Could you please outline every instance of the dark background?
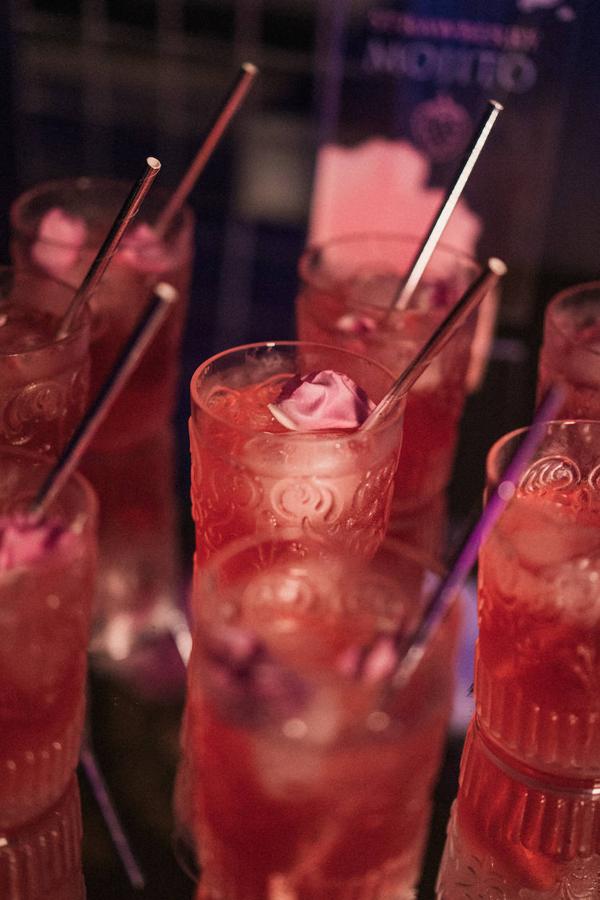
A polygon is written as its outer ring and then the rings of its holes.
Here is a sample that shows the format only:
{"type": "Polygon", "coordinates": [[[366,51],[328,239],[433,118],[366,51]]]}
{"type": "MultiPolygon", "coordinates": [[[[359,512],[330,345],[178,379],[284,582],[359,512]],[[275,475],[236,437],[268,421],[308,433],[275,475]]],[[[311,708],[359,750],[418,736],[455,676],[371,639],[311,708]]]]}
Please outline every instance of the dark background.
{"type": "MultiPolygon", "coordinates": [[[[317,2],[311,0],[3,0],[0,9],[0,257],[8,262],[8,207],[24,188],[44,179],[80,174],[117,176],[133,181],[148,154],[162,159],[161,185],[174,185],[193,156],[206,125],[241,61],[252,59],[262,72],[243,110],[204,173],[191,199],[197,215],[197,252],[176,419],[184,558],[191,559],[192,541],[187,503],[188,459],[185,432],[188,380],[195,366],[213,352],[245,341],[292,338],[297,259],[305,242],[317,131],[315,109],[317,2]]],[[[481,493],[484,454],[497,435],[527,422],[533,403],[536,359],[545,303],[560,286],[600,276],[600,105],[600,5],[595,2],[581,4],[579,37],[559,131],[556,171],[549,172],[542,258],[518,328],[502,314],[485,385],[468,403],[451,494],[451,509],[457,530],[481,493]]],[[[173,661],[174,680],[157,699],[100,674],[92,675],[91,704],[94,744],[125,825],[147,877],[147,889],[135,894],[128,884],[85,780],[81,779],[85,828],[84,863],[89,898],[188,898],[194,890],[172,855],[170,799],[181,705],[181,678],[173,661]]],[[[460,737],[450,741],[447,764],[440,783],[432,841],[421,896],[430,897],[448,807],[455,791],[460,737]]],[[[516,208],[539,202],[523,183],[513,197],[516,208]]],[[[534,142],[521,148],[522,154],[537,154],[534,142]]]]}

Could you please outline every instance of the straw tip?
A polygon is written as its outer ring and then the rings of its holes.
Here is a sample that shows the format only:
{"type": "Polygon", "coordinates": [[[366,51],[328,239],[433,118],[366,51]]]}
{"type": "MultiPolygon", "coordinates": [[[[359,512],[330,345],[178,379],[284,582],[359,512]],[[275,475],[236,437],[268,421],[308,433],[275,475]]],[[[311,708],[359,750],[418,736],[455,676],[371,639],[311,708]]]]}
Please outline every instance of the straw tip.
{"type": "Polygon", "coordinates": [[[170,284],[166,282],[159,282],[154,289],[156,295],[165,303],[172,304],[176,302],[178,298],[178,291],[170,284]]]}
{"type": "Polygon", "coordinates": [[[496,257],[492,257],[488,259],[488,266],[492,273],[500,277],[504,276],[507,271],[507,267],[505,263],[500,259],[496,257]]]}
{"type": "Polygon", "coordinates": [[[490,98],[488,102],[492,108],[494,108],[496,111],[501,112],[504,110],[504,105],[498,101],[494,99],[490,98]]]}
{"type": "Polygon", "coordinates": [[[257,66],[251,62],[247,61],[242,64],[241,69],[246,73],[253,76],[257,75],[259,70],[257,66]]]}
{"type": "Polygon", "coordinates": [[[158,172],[161,168],[161,164],[159,160],[152,156],[146,157],[146,162],[149,167],[158,172]]]}

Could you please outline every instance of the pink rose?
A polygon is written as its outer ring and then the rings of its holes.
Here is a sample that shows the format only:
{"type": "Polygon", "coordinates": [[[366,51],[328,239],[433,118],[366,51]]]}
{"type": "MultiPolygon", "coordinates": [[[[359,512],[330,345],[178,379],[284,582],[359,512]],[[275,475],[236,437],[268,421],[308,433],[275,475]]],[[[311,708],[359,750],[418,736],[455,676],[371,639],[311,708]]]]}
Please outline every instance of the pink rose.
{"type": "Polygon", "coordinates": [[[296,375],[285,384],[276,402],[268,405],[272,415],[288,430],[308,432],[326,430],[355,429],[361,425],[374,407],[364,390],[356,385],[349,376],[330,370],[312,372],[303,376],[296,375]]]}

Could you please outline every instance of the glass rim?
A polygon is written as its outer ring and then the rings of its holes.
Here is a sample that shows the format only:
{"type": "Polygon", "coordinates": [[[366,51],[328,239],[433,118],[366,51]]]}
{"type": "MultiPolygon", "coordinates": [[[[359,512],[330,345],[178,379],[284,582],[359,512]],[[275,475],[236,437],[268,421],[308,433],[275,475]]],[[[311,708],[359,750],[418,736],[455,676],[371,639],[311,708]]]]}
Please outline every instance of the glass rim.
{"type": "Polygon", "coordinates": [[[473,721],[474,732],[478,738],[481,751],[488,761],[505,775],[531,789],[542,793],[565,798],[582,797],[600,801],[600,778],[574,778],[556,773],[533,768],[518,759],[512,760],[481,726],[475,717],[473,721]],[[515,767],[515,762],[524,768],[525,772],[515,767]],[[548,779],[543,780],[546,774],[548,779]]]}
{"type": "MultiPolygon", "coordinates": [[[[244,584],[255,575],[268,572],[270,566],[241,574],[234,568],[235,577],[223,586],[219,584],[218,573],[225,566],[235,560],[236,556],[254,548],[259,548],[265,544],[278,545],[297,543],[305,545],[308,552],[301,562],[313,559],[326,565],[328,561],[341,564],[349,560],[353,567],[351,572],[357,576],[361,574],[382,576],[384,585],[405,601],[402,605],[409,611],[414,610],[419,599],[417,622],[421,621],[428,599],[448,574],[448,566],[425,550],[394,537],[387,535],[373,557],[369,560],[352,557],[342,545],[336,545],[326,540],[299,534],[298,529],[288,528],[274,533],[264,530],[237,539],[221,547],[198,572],[193,588],[193,592],[214,592],[215,596],[219,595],[227,596],[236,590],[237,585],[244,584]],[[421,584],[420,595],[412,603],[413,595],[408,589],[403,597],[403,576],[389,566],[377,566],[377,557],[382,551],[420,568],[422,579],[431,574],[436,578],[436,584],[421,584]],[[322,548],[323,556],[314,556],[311,552],[315,548],[322,548]]],[[[205,629],[218,624],[214,611],[223,607],[221,603],[209,603],[204,600],[198,604],[197,618],[192,632],[205,633],[205,629]]],[[[427,648],[437,637],[444,624],[464,595],[464,589],[459,589],[456,597],[428,639],[427,648]]],[[[327,670],[341,681],[355,681],[357,676],[340,670],[333,671],[333,667],[327,670]]],[[[283,558],[282,566],[294,567],[294,561],[283,558]]],[[[402,693],[410,688],[414,675],[401,689],[402,693]]],[[[382,687],[389,683],[393,675],[382,679],[382,687]]],[[[373,635],[380,633],[374,623],[373,635]]]]}
{"type": "MultiPolygon", "coordinates": [[[[52,502],[49,512],[65,496],[65,492],[75,487],[83,499],[82,508],[78,513],[70,517],[71,521],[84,514],[87,522],[97,523],[99,508],[99,501],[95,490],[89,480],[76,469],[70,476],[58,495],[52,502]]],[[[42,454],[38,454],[32,451],[15,447],[8,447],[0,446],[0,459],[5,458],[19,460],[30,463],[34,466],[41,466],[48,471],[55,465],[55,460],[42,454]]]]}
{"type": "MultiPolygon", "coordinates": [[[[314,282],[314,276],[307,273],[306,269],[309,258],[316,252],[321,252],[332,246],[339,246],[357,241],[372,240],[379,241],[390,244],[395,242],[407,245],[411,243],[418,246],[422,240],[422,236],[402,231],[367,231],[363,232],[350,232],[332,236],[322,241],[310,240],[302,252],[298,264],[298,274],[303,283],[310,285],[314,282]]],[[[474,257],[446,242],[439,241],[432,256],[439,251],[455,257],[462,263],[472,269],[474,274],[481,270],[481,265],[474,257]]]]}
{"type": "MultiPolygon", "coordinates": [[[[326,539],[313,535],[298,534],[298,528],[288,527],[273,533],[267,529],[237,538],[220,547],[203,566],[199,571],[200,584],[207,580],[223,561],[231,559],[250,548],[264,544],[272,544],[298,542],[310,547],[322,547],[330,557],[343,558],[348,555],[344,550],[326,539]]],[[[372,560],[357,560],[359,567],[375,571],[374,560],[381,551],[397,553],[406,559],[410,559],[422,567],[425,571],[429,571],[442,578],[447,574],[448,568],[445,563],[421,547],[409,543],[391,535],[386,535],[372,560]]]]}
{"type": "MultiPolygon", "coordinates": [[[[125,179],[105,176],[91,176],[81,175],[55,179],[48,179],[37,183],[19,194],[12,202],[9,209],[9,222],[11,230],[17,235],[30,239],[37,239],[37,232],[30,228],[25,227],[22,221],[22,211],[34,199],[53,189],[57,190],[69,188],[82,193],[94,188],[98,188],[98,196],[102,196],[102,189],[116,189],[123,192],[122,200],[124,200],[131,188],[131,183],[125,179]]],[[[178,214],[182,216],[182,228],[187,224],[193,225],[194,219],[194,211],[189,203],[185,202],[180,209],[178,214]]],[[[45,245],[60,247],[71,247],[72,245],[63,241],[45,239],[40,239],[45,245]]],[[[152,188],[152,197],[158,197],[164,195],[170,196],[172,191],[160,186],[152,188]]],[[[162,238],[155,238],[147,242],[148,247],[162,242],[162,238]]],[[[87,248],[94,245],[87,241],[83,246],[87,248]]],[[[143,221],[143,205],[141,211],[141,218],[137,221],[143,221]]]]}
{"type": "Polygon", "coordinates": [[[228,427],[238,432],[250,435],[267,434],[274,440],[285,441],[292,437],[296,440],[313,439],[320,435],[325,439],[343,441],[355,440],[357,434],[374,435],[388,430],[402,422],[406,400],[406,393],[400,398],[397,412],[384,418],[368,431],[363,432],[358,429],[346,432],[320,431],[304,432],[287,430],[283,432],[269,432],[235,424],[227,421],[224,417],[217,415],[203,403],[198,395],[197,382],[198,378],[209,366],[222,359],[253,350],[263,349],[268,350],[281,348],[292,350],[303,347],[324,351],[355,359],[367,364],[388,376],[390,381],[389,388],[396,379],[387,367],[370,357],[339,347],[332,346],[318,342],[295,340],[274,341],[262,341],[235,346],[214,354],[199,365],[194,371],[190,380],[190,393],[192,408],[192,428],[194,408],[198,409],[212,421],[228,427]]]}
{"type": "MultiPolygon", "coordinates": [[[[0,361],[34,356],[45,353],[49,348],[65,346],[81,337],[82,332],[88,330],[88,350],[91,333],[91,313],[87,301],[83,306],[75,323],[63,337],[48,338],[42,343],[33,347],[17,351],[5,351],[0,348],[0,361]]],[[[39,273],[34,270],[6,265],[0,265],[0,276],[7,272],[20,279],[31,279],[39,281],[48,281],[62,288],[71,294],[71,300],[77,289],[65,282],[48,274],[39,273]]],[[[5,305],[0,299],[0,311],[6,307],[14,308],[14,304],[10,300],[5,305]]],[[[34,308],[38,308],[31,304],[34,308]]]]}
{"type": "MultiPolygon", "coordinates": [[[[485,468],[486,484],[495,485],[503,472],[498,471],[498,465],[499,457],[503,449],[515,439],[526,434],[530,429],[532,425],[527,425],[512,430],[498,437],[487,450],[485,468]]],[[[545,432],[538,449],[542,446],[545,438],[552,427],[576,426],[591,425],[600,429],[600,420],[585,418],[566,418],[564,419],[552,419],[544,422],[545,432]]]]}
{"type": "Polygon", "coordinates": [[[545,322],[551,322],[552,325],[569,344],[577,347],[579,351],[588,354],[595,356],[600,356],[600,349],[595,349],[589,346],[580,344],[575,337],[571,334],[561,325],[557,319],[557,308],[567,299],[586,292],[597,292],[599,304],[600,302],[600,280],[593,280],[572,285],[563,289],[551,297],[546,307],[545,316],[545,322]]]}

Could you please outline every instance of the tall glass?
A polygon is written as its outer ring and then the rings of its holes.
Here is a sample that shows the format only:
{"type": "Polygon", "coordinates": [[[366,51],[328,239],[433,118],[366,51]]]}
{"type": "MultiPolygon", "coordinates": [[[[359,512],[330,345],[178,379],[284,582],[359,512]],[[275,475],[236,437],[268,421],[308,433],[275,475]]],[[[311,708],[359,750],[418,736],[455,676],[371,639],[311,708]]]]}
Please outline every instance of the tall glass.
{"type": "Polygon", "coordinates": [[[52,807],[30,822],[17,828],[0,831],[0,896],[6,900],[85,900],[86,893],[82,867],[82,828],[80,798],[77,777],[73,774],[65,791],[52,807]]]}
{"type": "Polygon", "coordinates": [[[540,356],[538,385],[540,397],[544,394],[553,382],[560,382],[567,392],[560,413],[565,417],[600,419],[600,282],[590,282],[568,288],[552,298],[546,309],[544,324],[544,338],[540,356]]]}
{"type": "Polygon", "coordinates": [[[427,834],[433,786],[439,766],[452,696],[452,664],[459,610],[455,606],[434,636],[418,670],[405,688],[344,674],[344,659],[383,631],[414,626],[440,576],[421,556],[398,544],[385,545],[370,565],[350,554],[338,555],[323,545],[275,536],[235,542],[213,557],[198,584],[197,617],[188,680],[186,751],[192,762],[190,772],[193,828],[203,867],[196,897],[206,900],[263,900],[268,897],[300,897],[304,900],[378,900],[413,897],[427,834]]]}
{"type": "Polygon", "coordinates": [[[367,431],[286,431],[273,417],[267,406],[276,400],[283,386],[292,376],[329,369],[348,375],[376,404],[391,386],[392,376],[382,365],[344,350],[303,342],[270,342],[234,348],[209,359],[196,370],[191,383],[192,410],[190,426],[192,461],[192,510],[196,528],[196,563],[202,564],[219,548],[234,539],[269,529],[275,534],[282,529],[295,527],[299,534],[341,543],[350,551],[365,559],[373,555],[382,541],[388,520],[394,476],[402,438],[403,405],[379,426],[367,431]]]}
{"type": "MultiPolygon", "coordinates": [[[[303,340],[317,341],[345,348],[377,360],[397,375],[404,369],[480,270],[471,259],[440,245],[434,253],[408,310],[389,310],[395,293],[418,247],[417,237],[372,233],[349,236],[307,248],[301,259],[299,269],[302,284],[296,305],[298,337],[303,340]]],[[[466,383],[476,319],[474,315],[433,361],[407,397],[404,444],[396,478],[396,487],[390,526],[392,532],[440,550],[445,530],[445,515],[441,507],[438,515],[426,517],[430,533],[423,533],[423,520],[417,513],[446,488],[450,477],[466,390],[466,383]]]]}
{"type": "Polygon", "coordinates": [[[83,414],[87,400],[89,383],[89,343],[90,329],[89,316],[85,313],[74,329],[65,338],[57,339],[60,322],[73,296],[73,289],[54,279],[40,274],[17,272],[9,267],[0,267],[0,448],[22,448],[55,458],[67,442],[83,414]]]}
{"type": "MultiPolygon", "coordinates": [[[[175,285],[181,299],[166,321],[99,430],[81,467],[96,489],[100,502],[100,565],[97,610],[93,650],[118,661],[129,656],[142,631],[149,632],[180,599],[180,565],[175,523],[174,454],[171,424],[179,367],[179,347],[189,291],[193,253],[193,215],[184,207],[164,235],[159,236],[154,226],[169,197],[166,193],[154,188],[143,204],[92,298],[91,395],[96,395],[159,279],[175,285]]],[[[129,185],[109,180],[81,178],[43,183],[19,197],[11,209],[12,255],[18,265],[53,273],[78,286],[129,191],[129,185]]]]}
{"type": "MultiPolygon", "coordinates": [[[[479,581],[479,625],[475,685],[476,719],[463,761],[463,772],[446,858],[441,870],[441,897],[458,898],[457,882],[449,881],[475,857],[481,861],[473,878],[482,891],[491,872],[504,891],[496,896],[538,898],[597,897],[600,852],[600,622],[600,421],[572,420],[547,423],[545,436],[518,488],[480,554],[479,581]]],[[[488,458],[488,484],[496,485],[523,431],[508,434],[493,446],[488,458]]]]}
{"type": "Polygon", "coordinates": [[[0,632],[0,830],[17,828],[48,810],[62,795],[77,765],[84,718],[86,667],[96,559],[96,499],[88,483],[77,475],[70,480],[38,526],[25,522],[19,514],[32,499],[48,470],[48,462],[29,454],[4,451],[0,452],[0,632]]]}
{"type": "Polygon", "coordinates": [[[597,781],[548,779],[504,754],[497,745],[486,740],[485,734],[474,721],[470,726],[461,763],[460,790],[452,811],[437,887],[438,900],[516,900],[595,900],[599,895],[600,842],[597,835],[600,818],[600,794],[597,781]]]}

